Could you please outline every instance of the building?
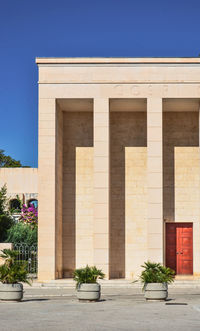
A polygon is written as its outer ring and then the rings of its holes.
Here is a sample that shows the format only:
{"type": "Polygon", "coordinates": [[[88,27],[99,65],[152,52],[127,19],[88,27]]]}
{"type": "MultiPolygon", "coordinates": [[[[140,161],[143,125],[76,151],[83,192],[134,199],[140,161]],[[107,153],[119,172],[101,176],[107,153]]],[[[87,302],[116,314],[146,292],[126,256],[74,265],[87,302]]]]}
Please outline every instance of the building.
{"type": "MultiPolygon", "coordinates": [[[[10,204],[10,208],[17,209],[19,201],[18,202],[17,196],[21,200],[23,204],[30,205],[30,203],[35,203],[38,199],[38,168],[0,168],[0,188],[6,184],[7,188],[7,195],[10,204]]],[[[15,218],[18,219],[18,217],[15,218]]]]}
{"type": "Polygon", "coordinates": [[[103,269],[108,278],[121,278],[134,279],[139,275],[143,262],[149,260],[163,263],[175,269],[177,274],[200,276],[200,165],[199,142],[200,80],[200,58],[36,58],[39,71],[39,158],[38,181],[39,211],[39,281],[71,277],[74,269],[89,264],[103,269]]]}

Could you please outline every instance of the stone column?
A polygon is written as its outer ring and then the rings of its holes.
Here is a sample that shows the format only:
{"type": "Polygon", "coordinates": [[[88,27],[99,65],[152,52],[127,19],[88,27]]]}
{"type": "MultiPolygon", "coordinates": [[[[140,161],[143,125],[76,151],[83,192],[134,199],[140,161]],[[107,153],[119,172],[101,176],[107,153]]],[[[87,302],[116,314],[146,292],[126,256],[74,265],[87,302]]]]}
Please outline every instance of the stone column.
{"type": "Polygon", "coordinates": [[[56,230],[55,227],[56,221],[55,216],[56,212],[55,208],[56,190],[55,192],[56,180],[56,173],[55,169],[56,165],[56,160],[55,156],[56,150],[56,104],[55,99],[39,99],[39,143],[38,186],[38,198],[39,202],[38,206],[39,210],[38,247],[38,280],[48,280],[55,279],[56,263],[55,248],[55,234],[56,230]]]}
{"type": "Polygon", "coordinates": [[[148,259],[152,261],[159,262],[163,263],[163,143],[162,134],[163,130],[162,121],[162,98],[147,98],[147,151],[148,155],[147,166],[148,190],[148,209],[147,213],[148,231],[148,236],[147,240],[148,244],[148,259]]]}
{"type": "Polygon", "coordinates": [[[107,277],[109,277],[109,99],[94,99],[94,265],[103,270],[107,277]]]}

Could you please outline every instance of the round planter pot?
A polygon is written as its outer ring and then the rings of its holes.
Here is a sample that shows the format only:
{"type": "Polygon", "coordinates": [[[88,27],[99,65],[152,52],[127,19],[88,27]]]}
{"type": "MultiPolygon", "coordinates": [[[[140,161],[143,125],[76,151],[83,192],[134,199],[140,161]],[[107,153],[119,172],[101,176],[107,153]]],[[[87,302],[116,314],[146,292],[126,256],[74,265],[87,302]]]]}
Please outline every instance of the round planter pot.
{"type": "Polygon", "coordinates": [[[100,293],[101,288],[100,284],[96,283],[86,284],[88,283],[83,283],[79,285],[77,289],[77,298],[82,301],[97,301],[101,298],[100,297],[101,291],[100,293]]]}
{"type": "Polygon", "coordinates": [[[23,286],[21,283],[13,284],[6,284],[0,283],[0,300],[9,301],[20,301],[23,297],[23,286]]]}
{"type": "Polygon", "coordinates": [[[153,300],[162,301],[167,299],[168,295],[168,285],[165,283],[147,283],[145,286],[145,296],[146,300],[153,300]]]}

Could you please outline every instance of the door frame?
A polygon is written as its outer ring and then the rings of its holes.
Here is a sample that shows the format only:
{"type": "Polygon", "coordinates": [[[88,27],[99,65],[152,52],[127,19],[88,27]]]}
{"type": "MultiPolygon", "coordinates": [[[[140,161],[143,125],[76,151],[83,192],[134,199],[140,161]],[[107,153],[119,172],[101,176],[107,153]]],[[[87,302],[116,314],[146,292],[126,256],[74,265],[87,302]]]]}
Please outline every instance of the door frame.
{"type": "MultiPolygon", "coordinates": [[[[165,266],[166,264],[167,247],[166,237],[167,235],[167,224],[184,225],[191,225],[192,229],[192,271],[193,273],[190,275],[194,275],[194,229],[194,225],[192,221],[190,222],[176,222],[164,221],[164,252],[164,256],[165,266]]],[[[182,275],[176,273],[177,276],[182,275]]],[[[185,276],[187,276],[186,274],[185,276]]]]}

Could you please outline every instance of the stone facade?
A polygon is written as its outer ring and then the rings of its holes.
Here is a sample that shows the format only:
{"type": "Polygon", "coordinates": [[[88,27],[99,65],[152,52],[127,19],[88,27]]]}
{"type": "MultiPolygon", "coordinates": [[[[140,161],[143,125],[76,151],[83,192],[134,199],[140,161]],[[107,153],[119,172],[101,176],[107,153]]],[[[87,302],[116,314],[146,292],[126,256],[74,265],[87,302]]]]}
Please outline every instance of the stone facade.
{"type": "Polygon", "coordinates": [[[88,264],[95,265],[103,270],[108,278],[137,278],[143,263],[147,259],[165,263],[166,251],[166,223],[193,223],[193,275],[200,276],[200,202],[199,131],[200,69],[200,59],[118,59],[38,58],[36,61],[39,68],[39,167],[38,171],[39,195],[39,279],[43,281],[63,277],[71,277],[74,269],[88,264]]]}

